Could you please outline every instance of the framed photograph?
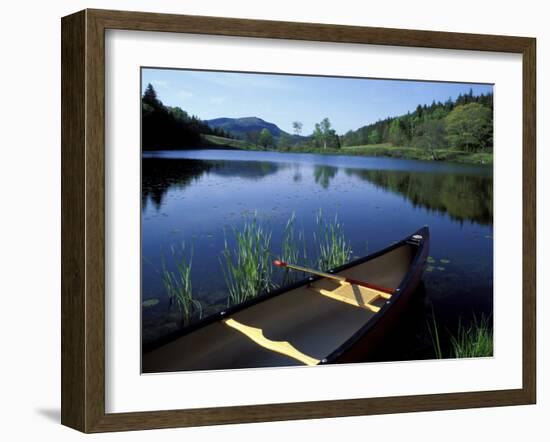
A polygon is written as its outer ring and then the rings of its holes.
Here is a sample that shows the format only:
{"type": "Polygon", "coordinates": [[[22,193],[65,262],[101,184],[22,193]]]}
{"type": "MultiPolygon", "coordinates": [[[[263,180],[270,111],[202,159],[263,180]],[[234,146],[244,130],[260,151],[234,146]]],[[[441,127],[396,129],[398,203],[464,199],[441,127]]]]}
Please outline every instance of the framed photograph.
{"type": "Polygon", "coordinates": [[[95,10],[87,10],[62,18],[62,423],[84,432],[98,432],[526,404],[536,403],[535,307],[535,66],[535,38],[95,10]]]}

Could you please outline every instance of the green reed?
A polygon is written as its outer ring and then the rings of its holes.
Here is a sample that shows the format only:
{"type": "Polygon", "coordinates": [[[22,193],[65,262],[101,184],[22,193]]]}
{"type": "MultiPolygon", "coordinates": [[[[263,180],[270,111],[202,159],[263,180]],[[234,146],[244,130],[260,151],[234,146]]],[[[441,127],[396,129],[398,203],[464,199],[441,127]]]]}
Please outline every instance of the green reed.
{"type": "Polygon", "coordinates": [[[266,231],[259,225],[255,215],[252,221],[246,221],[241,231],[234,229],[235,246],[231,248],[225,238],[221,261],[222,268],[228,291],[228,305],[236,305],[267,291],[273,286],[272,279],[272,269],[270,249],[271,233],[266,231]]]}
{"type": "MultiPolygon", "coordinates": [[[[287,221],[283,233],[283,237],[281,247],[281,251],[280,260],[290,263],[300,263],[303,265],[307,265],[307,246],[305,236],[303,229],[297,231],[295,214],[294,211],[287,221]]],[[[283,286],[296,281],[300,278],[304,278],[304,273],[290,270],[285,267],[282,284],[283,286]]]]}
{"type": "Polygon", "coordinates": [[[314,243],[315,249],[317,254],[315,263],[317,268],[321,270],[329,270],[342,265],[349,261],[352,253],[350,242],[346,238],[342,224],[338,220],[336,215],[333,220],[326,220],[323,216],[322,210],[320,208],[316,215],[316,223],[317,231],[313,233],[314,243]]]}
{"type": "Polygon", "coordinates": [[[175,266],[175,271],[171,271],[167,268],[164,256],[161,257],[162,264],[161,277],[163,285],[170,299],[170,305],[175,304],[181,315],[181,320],[184,326],[189,325],[194,319],[202,317],[202,307],[201,303],[193,298],[193,292],[191,278],[191,273],[193,254],[193,248],[186,254],[186,247],[184,242],[181,242],[181,250],[177,250],[173,245],[170,249],[173,262],[175,266]]]}
{"type": "Polygon", "coordinates": [[[432,305],[432,322],[431,326],[428,322],[428,330],[430,334],[435,355],[435,359],[442,359],[443,357],[439,335],[438,328],[435,317],[434,311],[432,305]]]}
{"type": "Polygon", "coordinates": [[[486,317],[483,315],[479,321],[474,315],[473,321],[467,328],[459,322],[457,337],[451,336],[451,341],[454,357],[459,358],[486,357],[493,355],[493,335],[492,330],[486,317]]]}
{"type": "MultiPolygon", "coordinates": [[[[484,316],[478,321],[475,315],[472,322],[468,327],[463,326],[459,318],[459,322],[456,336],[448,331],[448,337],[450,341],[451,347],[448,358],[462,358],[489,357],[493,355],[493,333],[488,319],[484,316]]],[[[444,358],[439,335],[438,328],[432,308],[432,324],[428,324],[428,329],[432,339],[435,358],[440,359],[444,358]]]]}

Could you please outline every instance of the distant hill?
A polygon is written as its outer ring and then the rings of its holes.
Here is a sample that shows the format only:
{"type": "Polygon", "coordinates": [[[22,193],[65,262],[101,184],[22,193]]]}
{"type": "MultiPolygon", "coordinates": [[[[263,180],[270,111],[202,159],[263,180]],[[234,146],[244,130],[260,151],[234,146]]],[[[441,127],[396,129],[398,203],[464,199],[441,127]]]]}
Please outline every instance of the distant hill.
{"type": "Polygon", "coordinates": [[[240,138],[244,139],[248,133],[256,132],[260,133],[263,129],[267,129],[271,133],[274,138],[279,138],[281,135],[286,133],[273,123],[268,122],[260,118],[254,117],[245,117],[243,118],[218,118],[209,120],[205,120],[205,123],[213,129],[221,129],[226,132],[228,132],[240,138]]]}

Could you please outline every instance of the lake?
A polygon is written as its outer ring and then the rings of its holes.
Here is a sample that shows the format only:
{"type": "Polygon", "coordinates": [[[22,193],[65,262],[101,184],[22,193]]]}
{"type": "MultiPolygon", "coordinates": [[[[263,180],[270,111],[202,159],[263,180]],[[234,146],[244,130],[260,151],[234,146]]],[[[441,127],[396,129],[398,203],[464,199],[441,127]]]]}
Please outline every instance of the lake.
{"type": "MultiPolygon", "coordinates": [[[[170,249],[184,244],[193,254],[191,276],[195,298],[201,301],[206,315],[224,309],[227,303],[227,292],[220,260],[225,241],[231,241],[233,229],[238,229],[253,218],[272,234],[273,252],[277,256],[286,221],[294,214],[296,226],[305,233],[306,241],[315,229],[315,218],[320,208],[327,219],[339,219],[353,250],[352,257],[364,256],[408,236],[423,225],[429,225],[431,237],[429,262],[420,288],[408,313],[389,339],[388,344],[373,360],[408,360],[434,357],[429,325],[434,312],[441,333],[456,331],[459,321],[467,325],[474,317],[491,316],[493,309],[493,190],[492,167],[386,158],[223,150],[144,151],[142,162],[142,339],[146,344],[178,329],[177,313],[170,305],[161,280],[162,261],[171,269],[170,249]]],[[[442,335],[443,346],[449,345],[442,335]]]]}

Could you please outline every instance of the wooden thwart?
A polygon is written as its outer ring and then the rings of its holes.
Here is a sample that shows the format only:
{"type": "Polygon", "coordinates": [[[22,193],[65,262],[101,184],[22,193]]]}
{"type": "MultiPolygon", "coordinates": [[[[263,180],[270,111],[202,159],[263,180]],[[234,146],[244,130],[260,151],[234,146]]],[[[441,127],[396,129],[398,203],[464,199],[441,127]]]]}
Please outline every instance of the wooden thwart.
{"type": "Polygon", "coordinates": [[[365,308],[375,313],[379,312],[381,308],[371,303],[380,298],[386,299],[386,300],[391,298],[390,294],[377,290],[348,283],[344,281],[340,281],[340,287],[333,290],[329,290],[310,285],[309,289],[324,296],[358,307],[365,308]]]}
{"type": "Polygon", "coordinates": [[[254,342],[259,345],[269,350],[277,352],[299,361],[309,366],[318,365],[320,361],[299,351],[287,341],[274,341],[267,338],[263,335],[262,329],[249,326],[241,323],[233,319],[230,318],[222,321],[228,326],[244,334],[254,342]]]}

